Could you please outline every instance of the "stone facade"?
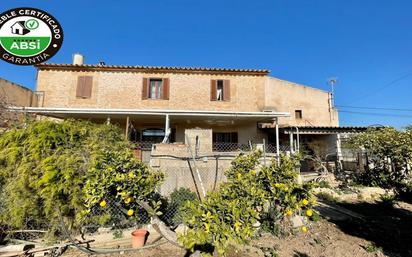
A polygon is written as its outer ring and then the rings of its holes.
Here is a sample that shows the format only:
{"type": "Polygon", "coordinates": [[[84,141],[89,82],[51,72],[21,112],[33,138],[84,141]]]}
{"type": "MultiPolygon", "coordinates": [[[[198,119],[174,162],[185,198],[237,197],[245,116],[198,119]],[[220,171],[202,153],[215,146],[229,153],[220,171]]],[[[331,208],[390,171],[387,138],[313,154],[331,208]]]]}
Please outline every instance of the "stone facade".
{"type": "Polygon", "coordinates": [[[209,73],[174,73],[170,71],[163,73],[132,71],[100,71],[84,69],[44,69],[40,68],[38,74],[37,91],[44,92],[44,107],[87,108],[120,109],[154,109],[187,110],[230,111],[258,112],[266,110],[275,110],[281,112],[288,112],[292,115],[288,118],[280,118],[280,125],[302,125],[325,126],[338,126],[338,119],[336,110],[330,107],[330,93],[321,90],[274,78],[265,75],[223,74],[209,73]],[[142,100],[142,92],[143,78],[170,78],[170,95],[169,100],[156,100],[150,99],[142,100]],[[219,79],[230,80],[230,101],[210,101],[210,83],[211,79],[219,79]],[[90,99],[76,98],[77,76],[93,76],[92,95],[90,99]],[[295,110],[301,110],[303,116],[300,120],[295,118],[295,110]]]}
{"type": "Polygon", "coordinates": [[[184,110],[212,110],[243,111],[261,111],[264,107],[264,90],[266,77],[262,76],[241,76],[206,74],[156,73],[128,72],[121,72],[103,71],[99,72],[56,70],[39,70],[38,76],[37,91],[44,91],[44,107],[66,107],[70,108],[79,107],[95,108],[140,109],[161,109],[184,110]],[[150,99],[142,100],[142,92],[143,78],[170,78],[170,95],[169,100],[156,100],[150,99]],[[210,83],[211,79],[228,79],[231,83],[231,101],[210,101],[210,83]],[[78,76],[93,76],[92,98],[88,99],[82,99],[76,98],[76,89],[78,76]]]}
{"type": "Polygon", "coordinates": [[[33,100],[33,93],[30,89],[4,79],[0,78],[0,127],[6,127],[18,121],[20,118],[18,114],[9,112],[4,109],[7,106],[27,107],[32,106],[33,100]]]}

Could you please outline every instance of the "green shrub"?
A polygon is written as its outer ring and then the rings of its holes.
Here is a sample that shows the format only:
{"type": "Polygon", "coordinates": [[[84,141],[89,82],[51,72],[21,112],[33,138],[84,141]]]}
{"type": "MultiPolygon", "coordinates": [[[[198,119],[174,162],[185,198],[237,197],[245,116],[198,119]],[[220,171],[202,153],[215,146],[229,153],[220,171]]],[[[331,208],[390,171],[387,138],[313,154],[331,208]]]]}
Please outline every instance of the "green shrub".
{"type": "Polygon", "coordinates": [[[168,202],[165,212],[164,210],[165,216],[163,217],[165,222],[170,225],[177,225],[183,223],[181,210],[184,205],[187,201],[194,201],[197,199],[197,195],[193,192],[186,188],[181,187],[183,188],[176,189],[171,193],[169,203],[168,202]]]}
{"type": "Polygon", "coordinates": [[[49,228],[52,235],[57,232],[63,218],[68,224],[69,228],[76,229],[80,225],[82,217],[88,213],[92,207],[102,201],[106,195],[112,194],[116,197],[120,197],[125,193],[137,198],[146,197],[151,193],[161,180],[162,174],[150,172],[146,166],[132,156],[131,147],[125,140],[119,128],[111,125],[99,125],[83,121],[68,120],[60,122],[44,121],[31,122],[25,129],[13,129],[0,136],[0,168],[2,208],[0,212],[0,222],[4,222],[14,228],[49,228]],[[134,173],[134,178],[128,175],[134,173]]]}
{"type": "Polygon", "coordinates": [[[349,143],[352,146],[359,149],[363,149],[367,154],[370,169],[364,172],[359,173],[357,180],[358,183],[368,186],[376,186],[389,189],[395,189],[406,182],[411,181],[411,177],[407,167],[412,164],[412,127],[407,128],[404,130],[396,130],[395,128],[387,127],[388,128],[371,129],[364,133],[358,135],[352,138],[349,143]]]}
{"type": "Polygon", "coordinates": [[[396,196],[392,194],[384,193],[386,194],[380,195],[379,199],[380,197],[380,202],[384,205],[391,206],[391,207],[395,204],[396,196]]]}
{"type": "Polygon", "coordinates": [[[190,252],[198,248],[206,254],[215,251],[220,255],[224,254],[230,244],[245,243],[254,235],[262,222],[269,218],[271,223],[275,223],[293,214],[305,214],[308,210],[313,213],[311,209],[315,199],[310,192],[311,186],[307,184],[299,186],[296,181],[297,176],[296,169],[299,162],[295,159],[282,156],[279,166],[274,159],[271,166],[260,166],[259,159],[261,152],[255,152],[249,155],[239,155],[232,163],[232,167],[225,172],[228,181],[222,184],[217,192],[209,193],[202,202],[198,201],[187,202],[182,212],[184,222],[189,228],[185,235],[180,235],[179,239],[190,252]]]}

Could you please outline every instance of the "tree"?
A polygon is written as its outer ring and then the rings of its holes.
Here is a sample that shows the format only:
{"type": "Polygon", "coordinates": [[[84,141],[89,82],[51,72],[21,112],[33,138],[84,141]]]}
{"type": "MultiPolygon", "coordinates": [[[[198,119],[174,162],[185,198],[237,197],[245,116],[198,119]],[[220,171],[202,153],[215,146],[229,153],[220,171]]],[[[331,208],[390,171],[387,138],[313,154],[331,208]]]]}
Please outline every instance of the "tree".
{"type": "Polygon", "coordinates": [[[366,152],[368,157],[368,164],[369,170],[358,175],[358,181],[364,185],[377,186],[390,189],[401,190],[406,187],[410,188],[411,178],[410,170],[412,163],[412,128],[410,126],[403,130],[397,130],[391,127],[371,129],[354,137],[349,141],[351,145],[366,152]]]}
{"type": "Polygon", "coordinates": [[[49,233],[56,234],[62,218],[74,229],[78,228],[82,219],[94,205],[99,204],[107,195],[111,194],[115,197],[123,197],[115,188],[122,187],[122,193],[127,192],[128,196],[143,200],[153,192],[162,179],[162,174],[157,172],[151,172],[148,167],[133,157],[130,144],[124,140],[124,136],[117,127],[110,125],[100,125],[84,121],[66,120],[61,122],[45,121],[30,122],[25,129],[13,129],[0,136],[0,178],[2,207],[0,211],[0,221],[5,223],[15,228],[24,228],[30,226],[50,228],[49,233]]]}
{"type": "MultiPolygon", "coordinates": [[[[184,222],[189,228],[186,233],[179,236],[180,241],[187,250],[192,251],[200,250],[205,254],[210,254],[215,251],[220,255],[224,254],[230,244],[236,243],[243,244],[252,237],[264,221],[275,225],[287,217],[295,215],[313,216],[312,206],[315,200],[310,190],[310,184],[300,185],[296,181],[298,160],[284,156],[281,157],[280,165],[274,159],[272,165],[261,167],[259,162],[260,152],[255,152],[249,155],[241,155],[234,160],[230,169],[225,172],[228,181],[220,186],[218,191],[210,194],[202,201],[193,201],[186,204],[182,212],[184,222]]],[[[303,226],[301,231],[307,231],[307,227],[303,226]]]]}

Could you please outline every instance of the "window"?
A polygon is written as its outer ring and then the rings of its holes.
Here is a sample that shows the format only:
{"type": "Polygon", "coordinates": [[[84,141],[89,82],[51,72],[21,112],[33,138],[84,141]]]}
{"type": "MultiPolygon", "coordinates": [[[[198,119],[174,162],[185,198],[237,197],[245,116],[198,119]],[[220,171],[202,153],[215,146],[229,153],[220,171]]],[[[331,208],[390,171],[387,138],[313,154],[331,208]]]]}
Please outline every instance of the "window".
{"type": "Polygon", "coordinates": [[[217,93],[216,100],[219,101],[223,101],[224,99],[224,81],[222,80],[217,80],[217,93]]]}
{"type": "Polygon", "coordinates": [[[91,76],[79,76],[78,78],[76,92],[76,97],[79,98],[91,98],[93,81],[93,77],[91,76]]]}
{"type": "Polygon", "coordinates": [[[169,98],[169,79],[167,78],[143,78],[142,95],[142,99],[159,99],[168,100],[169,98]]]}
{"type": "Polygon", "coordinates": [[[302,117],[302,110],[295,110],[295,119],[302,119],[303,115],[302,117]]]}
{"type": "Polygon", "coordinates": [[[236,132],[213,132],[213,142],[216,143],[238,143],[238,133],[236,132]]]}
{"type": "Polygon", "coordinates": [[[162,79],[150,79],[149,92],[149,98],[152,99],[161,99],[162,97],[163,82],[162,79]]]}
{"type": "Polygon", "coordinates": [[[145,142],[153,142],[157,143],[162,142],[163,139],[165,135],[164,129],[150,128],[148,129],[144,129],[142,132],[142,141],[145,142]]]}
{"type": "Polygon", "coordinates": [[[211,80],[211,101],[230,101],[230,81],[228,80],[211,80]]]}

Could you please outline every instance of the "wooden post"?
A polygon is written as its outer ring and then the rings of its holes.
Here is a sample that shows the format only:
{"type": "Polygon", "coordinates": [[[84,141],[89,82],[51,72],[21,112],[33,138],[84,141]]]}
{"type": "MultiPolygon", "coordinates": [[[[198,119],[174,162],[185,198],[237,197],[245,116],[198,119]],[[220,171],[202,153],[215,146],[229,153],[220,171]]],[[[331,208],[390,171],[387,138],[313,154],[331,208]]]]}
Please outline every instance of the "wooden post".
{"type": "Polygon", "coordinates": [[[126,123],[125,136],[125,140],[128,141],[129,137],[128,138],[129,132],[129,124],[130,120],[128,115],[126,118],[126,123]]]}
{"type": "Polygon", "coordinates": [[[276,134],[276,151],[278,166],[280,163],[280,154],[279,137],[279,131],[278,118],[276,118],[275,130],[276,134]]]}

